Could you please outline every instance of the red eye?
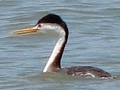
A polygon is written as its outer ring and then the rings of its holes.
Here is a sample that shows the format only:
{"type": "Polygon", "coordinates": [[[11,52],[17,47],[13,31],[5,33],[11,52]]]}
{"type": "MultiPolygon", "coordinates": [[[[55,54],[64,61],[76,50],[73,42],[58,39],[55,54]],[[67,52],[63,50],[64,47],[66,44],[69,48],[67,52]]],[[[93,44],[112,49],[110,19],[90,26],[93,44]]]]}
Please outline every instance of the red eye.
{"type": "Polygon", "coordinates": [[[38,24],[38,27],[41,27],[41,24],[38,24]]]}

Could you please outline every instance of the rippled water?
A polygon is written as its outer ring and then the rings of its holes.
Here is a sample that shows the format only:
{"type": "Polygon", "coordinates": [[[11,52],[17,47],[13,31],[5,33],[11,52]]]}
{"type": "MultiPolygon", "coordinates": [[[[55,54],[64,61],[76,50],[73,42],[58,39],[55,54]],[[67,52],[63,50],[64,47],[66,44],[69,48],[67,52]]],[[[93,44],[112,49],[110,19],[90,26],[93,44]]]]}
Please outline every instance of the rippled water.
{"type": "Polygon", "coordinates": [[[41,90],[39,89],[48,90],[102,90],[100,89],[106,90],[110,89],[111,90],[119,90],[120,80],[120,29],[120,1],[118,0],[71,0],[46,0],[42,1],[38,0],[0,0],[0,90],[18,90],[16,89],[25,90],[41,90]],[[55,39],[49,35],[39,33],[30,35],[20,36],[13,36],[10,34],[13,30],[34,25],[37,21],[39,19],[45,15],[50,13],[54,13],[60,15],[64,20],[67,24],[70,32],[69,39],[65,52],[62,59],[62,67],[71,66],[86,65],[95,66],[103,69],[109,72],[113,75],[115,75],[118,77],[116,79],[108,80],[92,79],[88,79],[82,78],[63,75],[45,73],[43,75],[42,71],[48,59],[54,45],[55,39]]]}

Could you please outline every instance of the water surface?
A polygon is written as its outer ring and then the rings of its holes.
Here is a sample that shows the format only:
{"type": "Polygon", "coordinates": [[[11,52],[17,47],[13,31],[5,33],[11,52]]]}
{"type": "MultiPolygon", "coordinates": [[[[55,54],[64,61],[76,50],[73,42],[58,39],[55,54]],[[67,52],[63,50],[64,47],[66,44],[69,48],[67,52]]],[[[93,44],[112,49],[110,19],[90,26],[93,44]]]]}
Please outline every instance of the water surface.
{"type": "Polygon", "coordinates": [[[99,2],[96,0],[55,0],[57,1],[50,0],[46,0],[42,1],[38,0],[0,0],[0,90],[16,90],[20,89],[31,90],[41,90],[39,89],[48,90],[55,90],[53,89],[62,90],[103,90],[119,90],[120,78],[120,31],[120,0],[100,0],[99,2]],[[77,77],[63,75],[46,73],[44,75],[42,72],[43,69],[55,44],[55,39],[51,35],[38,33],[37,34],[18,36],[14,36],[9,33],[16,29],[18,29],[36,24],[39,19],[45,15],[50,13],[54,13],[60,15],[64,20],[67,24],[69,29],[70,35],[69,33],[69,38],[65,52],[62,59],[62,67],[73,66],[86,65],[95,66],[103,69],[109,72],[113,75],[115,75],[118,77],[115,79],[104,80],[98,79],[88,79],[77,77]]]}

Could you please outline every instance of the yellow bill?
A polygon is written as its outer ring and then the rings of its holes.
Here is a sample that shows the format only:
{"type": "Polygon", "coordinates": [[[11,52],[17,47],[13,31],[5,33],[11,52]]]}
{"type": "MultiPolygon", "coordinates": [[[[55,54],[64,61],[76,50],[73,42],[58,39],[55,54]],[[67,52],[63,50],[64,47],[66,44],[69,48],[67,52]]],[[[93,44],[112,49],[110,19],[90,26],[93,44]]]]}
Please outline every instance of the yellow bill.
{"type": "Polygon", "coordinates": [[[13,31],[12,33],[15,34],[19,35],[22,34],[28,34],[37,32],[38,28],[37,26],[33,26],[33,27],[22,29],[13,31]]]}

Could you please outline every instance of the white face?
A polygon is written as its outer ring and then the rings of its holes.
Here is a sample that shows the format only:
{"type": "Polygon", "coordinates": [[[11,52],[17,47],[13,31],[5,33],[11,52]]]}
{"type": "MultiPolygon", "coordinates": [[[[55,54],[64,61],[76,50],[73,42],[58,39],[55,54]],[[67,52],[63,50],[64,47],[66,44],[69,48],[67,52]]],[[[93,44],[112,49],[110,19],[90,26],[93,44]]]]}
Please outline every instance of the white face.
{"type": "Polygon", "coordinates": [[[41,23],[39,28],[39,25],[38,27],[39,31],[43,33],[56,33],[60,36],[65,36],[65,32],[61,26],[57,24],[45,23],[41,23]]]}

